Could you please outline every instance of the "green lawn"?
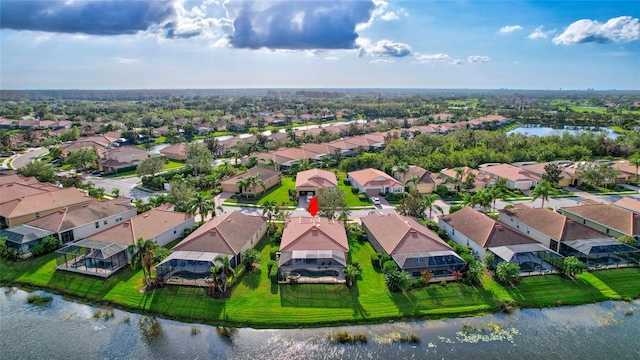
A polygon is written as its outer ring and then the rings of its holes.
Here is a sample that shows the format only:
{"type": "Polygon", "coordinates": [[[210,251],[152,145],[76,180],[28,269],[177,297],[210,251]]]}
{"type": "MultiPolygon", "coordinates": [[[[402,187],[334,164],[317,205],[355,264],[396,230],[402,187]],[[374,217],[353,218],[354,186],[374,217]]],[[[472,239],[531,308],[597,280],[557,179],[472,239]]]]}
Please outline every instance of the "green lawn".
{"type": "Polygon", "coordinates": [[[357,194],[353,194],[351,188],[352,190],[352,185],[345,185],[343,181],[346,177],[346,173],[342,172],[338,172],[338,181],[339,189],[343,191],[344,195],[345,203],[346,201],[347,206],[370,206],[371,203],[368,197],[364,200],[360,200],[357,194]]]}
{"type": "Polygon", "coordinates": [[[436,283],[424,288],[410,291],[405,294],[389,292],[385,287],[383,275],[371,265],[370,256],[374,251],[369,243],[351,241],[351,259],[358,259],[363,267],[356,287],[348,288],[342,285],[272,285],[267,273],[270,250],[279,248],[277,244],[264,241],[257,246],[261,253],[261,269],[242,275],[228,300],[215,300],[205,295],[203,289],[177,286],[167,286],[142,294],[139,290],[142,285],[142,270],[126,269],[106,280],[62,271],[55,271],[56,262],[53,254],[26,261],[11,262],[1,259],[0,283],[16,282],[50,289],[96,301],[107,301],[126,308],[156,312],[169,317],[178,317],[203,322],[228,323],[238,326],[271,327],[312,326],[409,318],[464,316],[470,314],[494,311],[500,303],[513,301],[517,306],[536,307],[580,303],[640,296],[640,268],[608,270],[582,274],[576,281],[552,275],[525,278],[517,287],[506,288],[485,276],[481,287],[473,287],[453,282],[444,287],[436,283]]]}
{"type": "Polygon", "coordinates": [[[232,203],[245,204],[261,204],[267,201],[273,201],[278,204],[282,204],[295,206],[297,203],[289,199],[289,190],[295,189],[295,180],[289,177],[283,176],[281,179],[281,184],[278,185],[269,190],[257,200],[251,195],[246,199],[243,194],[239,199],[230,199],[226,202],[232,203]]]}
{"type": "Polygon", "coordinates": [[[186,165],[184,164],[186,163],[172,160],[169,160],[165,165],[163,168],[163,170],[169,170],[178,168],[183,167],[186,165]]]}

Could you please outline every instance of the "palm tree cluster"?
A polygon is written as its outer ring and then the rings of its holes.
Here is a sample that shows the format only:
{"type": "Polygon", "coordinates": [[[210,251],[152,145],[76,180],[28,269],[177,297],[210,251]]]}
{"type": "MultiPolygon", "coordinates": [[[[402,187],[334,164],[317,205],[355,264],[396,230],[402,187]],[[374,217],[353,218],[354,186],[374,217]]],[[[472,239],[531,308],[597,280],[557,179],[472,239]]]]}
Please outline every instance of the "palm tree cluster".
{"type": "Polygon", "coordinates": [[[504,195],[500,188],[494,186],[488,188],[479,190],[473,194],[468,193],[464,194],[462,202],[463,206],[469,206],[473,208],[480,206],[485,212],[489,212],[491,208],[495,209],[495,201],[504,195]]]}
{"type": "Polygon", "coordinates": [[[200,224],[202,225],[210,212],[213,218],[216,214],[215,211],[217,209],[223,211],[220,206],[216,207],[215,201],[211,196],[204,192],[196,192],[193,197],[188,204],[188,212],[191,214],[198,214],[201,216],[201,220],[200,224]]]}
{"type": "Polygon", "coordinates": [[[134,269],[139,265],[141,265],[143,272],[143,277],[145,282],[147,286],[151,285],[151,268],[153,261],[154,249],[157,245],[151,240],[146,240],[142,238],[138,238],[136,244],[131,244],[127,247],[127,251],[131,254],[130,262],[130,266],[134,269]]]}
{"type": "MultiPolygon", "coordinates": [[[[248,199],[248,194],[247,190],[254,189],[258,186],[262,187],[262,191],[266,190],[266,186],[264,182],[260,178],[260,174],[259,173],[252,175],[239,179],[236,183],[241,193],[244,193],[248,199]]],[[[257,197],[259,193],[255,192],[253,196],[257,197]]]]}
{"type": "Polygon", "coordinates": [[[214,265],[210,270],[212,277],[212,284],[214,292],[226,292],[227,288],[228,281],[234,274],[235,276],[235,271],[231,264],[228,256],[223,255],[219,255],[214,258],[214,265]]]}

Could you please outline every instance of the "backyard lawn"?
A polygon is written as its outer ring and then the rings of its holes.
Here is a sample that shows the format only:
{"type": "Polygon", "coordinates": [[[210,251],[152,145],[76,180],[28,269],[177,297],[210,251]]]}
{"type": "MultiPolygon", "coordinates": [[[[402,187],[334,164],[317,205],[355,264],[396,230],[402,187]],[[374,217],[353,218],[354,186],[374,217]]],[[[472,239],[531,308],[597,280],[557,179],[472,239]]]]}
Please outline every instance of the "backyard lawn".
{"type": "Polygon", "coordinates": [[[338,172],[338,181],[339,189],[343,191],[344,195],[345,203],[346,201],[347,206],[370,206],[371,203],[368,197],[364,200],[360,200],[357,194],[353,194],[351,188],[352,190],[352,185],[345,185],[343,181],[346,177],[346,173],[342,172],[338,172]]]}
{"type": "Polygon", "coordinates": [[[460,283],[434,284],[402,294],[388,292],[382,273],[371,265],[370,256],[374,251],[368,242],[351,241],[351,257],[360,261],[363,270],[355,286],[349,289],[343,285],[284,285],[272,284],[267,274],[271,250],[279,249],[276,243],[264,241],[257,246],[261,253],[261,268],[251,273],[245,272],[234,287],[231,297],[226,300],[216,300],[206,296],[202,288],[169,286],[144,293],[139,292],[143,282],[141,270],[126,269],[106,280],[88,276],[55,270],[56,262],[53,254],[26,261],[12,262],[0,258],[0,282],[6,283],[17,282],[50,289],[96,301],[108,301],[127,308],[151,311],[171,317],[179,317],[205,322],[224,322],[239,326],[270,327],[309,326],[340,323],[353,323],[413,317],[449,317],[494,311],[503,302],[513,302],[517,305],[529,307],[552,306],[640,296],[640,268],[607,270],[582,274],[576,280],[550,275],[525,278],[517,287],[505,288],[485,275],[482,286],[472,287],[460,283]]]}

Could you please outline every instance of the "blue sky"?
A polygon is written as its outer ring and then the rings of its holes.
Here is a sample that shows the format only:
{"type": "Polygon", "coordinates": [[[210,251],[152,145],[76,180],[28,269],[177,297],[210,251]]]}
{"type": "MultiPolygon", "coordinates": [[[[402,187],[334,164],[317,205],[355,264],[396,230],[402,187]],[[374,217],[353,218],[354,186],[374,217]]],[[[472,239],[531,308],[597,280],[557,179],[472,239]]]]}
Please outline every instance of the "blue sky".
{"type": "Polygon", "coordinates": [[[587,89],[640,89],[640,3],[636,1],[503,1],[281,0],[275,1],[217,0],[1,0],[0,5],[0,89],[129,89],[152,88],[278,88],[294,87],[315,88],[360,88],[587,89]]]}

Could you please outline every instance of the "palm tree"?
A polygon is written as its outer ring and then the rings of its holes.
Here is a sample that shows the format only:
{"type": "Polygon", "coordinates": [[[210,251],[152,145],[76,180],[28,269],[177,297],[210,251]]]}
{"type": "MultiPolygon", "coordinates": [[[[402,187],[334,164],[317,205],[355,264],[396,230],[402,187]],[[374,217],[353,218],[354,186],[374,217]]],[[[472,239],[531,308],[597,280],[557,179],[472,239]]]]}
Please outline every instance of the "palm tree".
{"type": "MultiPolygon", "coordinates": [[[[236,184],[241,194],[242,192],[248,188],[248,182],[249,178],[248,177],[246,178],[242,178],[238,180],[237,180],[236,184]]],[[[248,198],[248,194],[245,192],[246,197],[248,198]]]]}
{"type": "Polygon", "coordinates": [[[428,194],[423,197],[423,199],[424,203],[429,210],[429,220],[432,220],[432,212],[433,208],[434,208],[443,214],[443,210],[440,206],[435,204],[435,202],[438,198],[438,195],[434,194],[428,194]]]}
{"type": "Polygon", "coordinates": [[[220,263],[219,267],[221,275],[221,279],[223,286],[223,292],[225,292],[227,288],[227,282],[230,276],[235,274],[235,270],[233,268],[230,263],[229,257],[224,255],[219,255],[214,258],[214,262],[220,263]]]}
{"type": "Polygon", "coordinates": [[[545,200],[548,200],[549,196],[553,193],[553,189],[550,183],[546,181],[542,181],[532,190],[530,194],[532,195],[532,202],[539,198],[543,199],[542,200],[542,204],[541,208],[544,208],[544,204],[545,200]]]}
{"type": "Polygon", "coordinates": [[[274,215],[274,212],[276,208],[276,202],[274,201],[265,201],[262,205],[262,215],[267,217],[268,221],[268,224],[271,225],[272,216],[274,215]]]}
{"type": "Polygon", "coordinates": [[[140,214],[149,211],[151,208],[151,204],[149,203],[145,203],[144,200],[140,199],[136,199],[132,202],[135,207],[136,205],[137,213],[140,214]]]}
{"type": "Polygon", "coordinates": [[[114,198],[118,198],[120,195],[120,189],[116,187],[111,190],[111,194],[114,198]]]}
{"type": "Polygon", "coordinates": [[[636,170],[635,176],[635,180],[638,181],[638,170],[640,166],[640,157],[636,158],[634,158],[629,160],[629,162],[630,164],[635,166],[636,170]]]}
{"type": "Polygon", "coordinates": [[[127,251],[132,254],[130,261],[130,266],[135,269],[139,263],[142,267],[144,279],[147,285],[150,285],[151,277],[151,268],[153,260],[153,250],[157,245],[151,240],[145,240],[142,238],[138,238],[136,244],[131,244],[127,247],[127,251]]]}
{"type": "Polygon", "coordinates": [[[457,190],[460,191],[460,186],[462,182],[464,174],[464,169],[458,167],[453,169],[456,174],[455,179],[457,190]]]}
{"type": "Polygon", "coordinates": [[[487,195],[491,200],[493,209],[496,210],[495,201],[503,195],[503,191],[499,188],[494,186],[488,189],[487,190],[487,195]]]}
{"type": "Polygon", "coordinates": [[[259,251],[255,249],[246,249],[242,255],[244,266],[248,269],[255,263],[259,262],[261,257],[259,251]]]}
{"type": "Polygon", "coordinates": [[[155,208],[167,203],[167,195],[163,194],[160,194],[153,197],[150,197],[148,200],[150,205],[154,208],[155,208]]]}
{"type": "Polygon", "coordinates": [[[209,212],[214,211],[214,217],[215,215],[215,203],[213,199],[209,197],[206,193],[196,192],[193,198],[189,201],[188,208],[188,212],[192,214],[198,213],[201,217],[201,224],[203,224],[209,212]]]}
{"type": "Polygon", "coordinates": [[[403,183],[405,181],[406,173],[408,172],[410,168],[408,164],[406,163],[400,163],[393,167],[393,171],[396,172],[403,174],[402,179],[403,183]]]}
{"type": "Polygon", "coordinates": [[[418,175],[414,175],[405,180],[405,186],[409,187],[409,184],[414,184],[414,187],[415,185],[417,189],[417,183],[420,179],[418,175]]]}
{"type": "Polygon", "coordinates": [[[350,264],[349,263],[344,270],[345,278],[347,282],[347,286],[352,287],[357,277],[360,273],[360,271],[354,266],[350,264]]]}

